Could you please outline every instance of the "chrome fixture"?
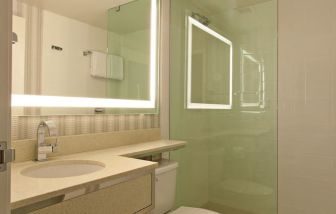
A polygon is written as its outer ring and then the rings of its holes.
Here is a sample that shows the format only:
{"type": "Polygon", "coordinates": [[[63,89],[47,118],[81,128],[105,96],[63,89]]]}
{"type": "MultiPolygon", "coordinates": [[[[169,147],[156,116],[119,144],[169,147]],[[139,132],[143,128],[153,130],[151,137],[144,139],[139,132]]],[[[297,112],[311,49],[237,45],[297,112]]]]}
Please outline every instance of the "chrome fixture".
{"type": "Polygon", "coordinates": [[[0,172],[6,171],[7,169],[7,163],[13,162],[15,159],[15,150],[13,149],[8,149],[7,146],[7,142],[5,141],[0,141],[0,172]]]}
{"type": "Polygon", "coordinates": [[[88,51],[90,50],[86,51],[83,51],[83,56],[87,56],[92,54],[92,51],[88,51]]]}
{"type": "Polygon", "coordinates": [[[192,12],[192,13],[191,17],[195,19],[201,23],[206,26],[208,26],[211,22],[209,18],[198,13],[192,12]]]}
{"type": "Polygon", "coordinates": [[[52,50],[61,51],[63,51],[63,48],[59,46],[53,45],[51,47],[52,50]]]}
{"type": "Polygon", "coordinates": [[[47,154],[55,152],[56,150],[58,139],[58,133],[56,123],[53,121],[41,121],[39,125],[38,124],[37,135],[37,161],[42,161],[47,160],[47,154]],[[53,144],[47,144],[46,141],[45,137],[46,131],[50,137],[56,137],[56,142],[53,144]]]}
{"type": "Polygon", "coordinates": [[[95,114],[104,114],[105,112],[105,108],[95,108],[94,111],[95,114]]]}

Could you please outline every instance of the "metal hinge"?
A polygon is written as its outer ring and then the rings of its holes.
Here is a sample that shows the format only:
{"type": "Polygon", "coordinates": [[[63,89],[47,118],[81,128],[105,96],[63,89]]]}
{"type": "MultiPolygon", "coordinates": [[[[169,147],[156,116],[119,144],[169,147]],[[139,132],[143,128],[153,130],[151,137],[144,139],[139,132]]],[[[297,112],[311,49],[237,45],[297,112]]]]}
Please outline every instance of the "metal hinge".
{"type": "Polygon", "coordinates": [[[13,149],[7,149],[7,142],[3,141],[2,141],[0,143],[0,172],[7,170],[7,163],[13,162],[15,159],[15,150],[13,149]]]}

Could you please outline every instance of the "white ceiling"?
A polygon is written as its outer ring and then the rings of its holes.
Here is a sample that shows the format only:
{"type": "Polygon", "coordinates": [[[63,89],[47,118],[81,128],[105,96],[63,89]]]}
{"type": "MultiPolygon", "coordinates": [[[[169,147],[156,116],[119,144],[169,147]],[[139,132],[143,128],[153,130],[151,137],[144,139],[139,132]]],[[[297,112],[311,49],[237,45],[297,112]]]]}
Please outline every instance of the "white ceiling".
{"type": "MultiPolygon", "coordinates": [[[[83,22],[87,23],[91,25],[106,29],[107,25],[107,13],[108,9],[114,8],[121,5],[134,1],[135,0],[18,0],[27,4],[36,6],[42,9],[46,10],[83,22]]],[[[129,24],[137,26],[136,18],[132,23],[127,23],[129,24]]],[[[132,11],[129,11],[128,14],[133,14],[132,11]]],[[[124,19],[118,19],[119,22],[124,19]]]]}
{"type": "Polygon", "coordinates": [[[203,10],[204,10],[214,15],[225,12],[225,11],[235,9],[240,9],[251,6],[261,3],[266,2],[272,0],[191,0],[192,3],[196,5],[203,10]]]}
{"type": "Polygon", "coordinates": [[[196,7],[200,13],[205,13],[201,15],[207,16],[210,20],[210,25],[213,25],[220,29],[224,31],[240,32],[245,31],[251,31],[251,29],[257,29],[262,26],[271,26],[275,24],[274,15],[275,12],[274,7],[275,1],[271,0],[190,0],[196,7]]]}
{"type": "MultiPolygon", "coordinates": [[[[28,4],[34,5],[46,10],[71,18],[105,29],[107,29],[107,11],[112,8],[131,2],[135,4],[128,4],[123,7],[128,9],[126,10],[122,10],[114,17],[114,15],[110,13],[109,30],[119,33],[133,32],[137,30],[142,30],[148,28],[149,16],[143,15],[147,12],[149,0],[68,0],[17,0],[28,4]]],[[[220,20],[223,25],[228,23],[224,20],[235,19],[239,20],[239,17],[232,16],[232,10],[241,13],[247,12],[247,16],[255,4],[256,5],[270,1],[272,0],[190,0],[190,2],[203,11],[205,11],[205,15],[214,21],[213,19],[220,20]]],[[[259,23],[257,20],[251,20],[250,26],[259,23]]],[[[253,17],[252,13],[251,16],[252,19],[257,19],[256,13],[253,17]]],[[[247,20],[245,16],[243,20],[247,20]]]]}

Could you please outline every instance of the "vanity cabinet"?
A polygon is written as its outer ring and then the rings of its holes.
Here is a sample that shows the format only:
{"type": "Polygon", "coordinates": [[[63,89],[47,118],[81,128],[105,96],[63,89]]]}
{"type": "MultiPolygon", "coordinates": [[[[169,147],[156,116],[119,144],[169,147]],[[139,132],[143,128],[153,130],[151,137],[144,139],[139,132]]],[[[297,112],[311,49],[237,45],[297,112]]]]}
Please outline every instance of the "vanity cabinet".
{"type": "Polygon", "coordinates": [[[148,213],[154,206],[154,191],[153,173],[144,175],[107,187],[103,189],[68,200],[62,202],[30,213],[32,214],[103,214],[119,214],[148,213]]]}

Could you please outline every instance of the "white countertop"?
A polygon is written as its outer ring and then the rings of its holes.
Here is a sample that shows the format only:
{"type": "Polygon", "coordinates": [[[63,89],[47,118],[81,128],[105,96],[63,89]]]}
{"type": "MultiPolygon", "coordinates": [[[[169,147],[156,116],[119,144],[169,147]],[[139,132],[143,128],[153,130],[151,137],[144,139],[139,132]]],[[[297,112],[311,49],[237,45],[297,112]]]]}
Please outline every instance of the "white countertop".
{"type": "Polygon", "coordinates": [[[148,154],[151,154],[159,152],[169,151],[178,149],[183,147],[186,146],[187,142],[185,141],[163,140],[157,140],[159,141],[154,141],[136,144],[134,144],[107,149],[94,151],[88,153],[92,154],[96,152],[101,154],[103,153],[107,153],[111,155],[123,156],[128,157],[136,157],[148,154]]]}
{"type": "Polygon", "coordinates": [[[157,141],[135,144],[107,149],[56,157],[50,159],[46,162],[37,162],[31,161],[12,164],[11,193],[11,205],[13,209],[53,197],[68,193],[81,188],[88,184],[99,183],[128,176],[130,175],[153,170],[157,167],[158,163],[131,158],[153,153],[174,150],[185,146],[187,142],[181,141],[161,140],[157,141]],[[97,161],[105,164],[105,168],[99,171],[89,174],[78,176],[62,178],[33,178],[21,175],[21,171],[26,168],[60,160],[82,160],[97,161]]]}

